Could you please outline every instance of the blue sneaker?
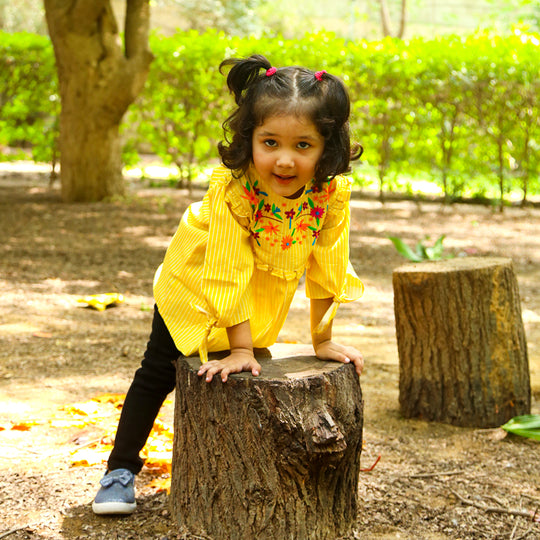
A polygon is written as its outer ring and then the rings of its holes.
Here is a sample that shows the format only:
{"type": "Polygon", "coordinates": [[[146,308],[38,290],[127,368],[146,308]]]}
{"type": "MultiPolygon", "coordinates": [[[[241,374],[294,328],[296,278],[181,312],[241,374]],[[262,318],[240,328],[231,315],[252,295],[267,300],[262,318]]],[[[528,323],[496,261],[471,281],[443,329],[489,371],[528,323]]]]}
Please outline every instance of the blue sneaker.
{"type": "Polygon", "coordinates": [[[126,469],[116,469],[106,474],[100,481],[101,486],[92,504],[92,509],[95,514],[130,514],[134,512],[136,508],[134,481],[135,475],[130,471],[126,469]]]}

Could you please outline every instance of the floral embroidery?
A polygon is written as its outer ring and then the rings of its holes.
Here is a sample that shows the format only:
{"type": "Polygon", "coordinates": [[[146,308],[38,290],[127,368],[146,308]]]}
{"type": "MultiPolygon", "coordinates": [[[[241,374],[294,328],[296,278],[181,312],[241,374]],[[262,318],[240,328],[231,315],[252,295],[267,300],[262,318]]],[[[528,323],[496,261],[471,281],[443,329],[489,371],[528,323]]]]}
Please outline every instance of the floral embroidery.
{"type": "Polygon", "coordinates": [[[307,223],[304,223],[304,221],[302,221],[297,224],[297,229],[302,232],[307,230],[309,227],[307,223]]]}
{"type": "Polygon", "coordinates": [[[293,241],[294,229],[292,235],[288,235],[283,237],[281,243],[281,249],[284,250],[288,249],[297,242],[294,239],[293,241]]]}
{"type": "Polygon", "coordinates": [[[281,215],[280,216],[281,209],[274,204],[272,204],[272,214],[275,218],[280,220],[281,221],[283,219],[281,215]]]}
{"type": "Polygon", "coordinates": [[[249,201],[252,206],[257,204],[258,200],[257,196],[248,189],[245,188],[247,187],[243,187],[245,195],[241,197],[249,201]]]}
{"type": "Polygon", "coordinates": [[[279,230],[279,228],[277,225],[273,224],[270,224],[263,226],[261,230],[263,230],[268,233],[274,234],[274,235],[278,234],[279,230]]]}
{"type": "Polygon", "coordinates": [[[313,207],[311,210],[310,215],[315,218],[316,218],[317,222],[318,223],[319,223],[319,219],[324,215],[324,209],[321,207],[313,207]]]}
{"type": "Polygon", "coordinates": [[[291,228],[292,223],[292,219],[294,219],[296,215],[296,213],[294,209],[293,209],[285,212],[285,216],[289,219],[289,228],[291,228]]]}
{"type": "Polygon", "coordinates": [[[268,194],[260,190],[258,186],[258,181],[254,182],[253,186],[250,185],[249,181],[246,180],[245,186],[243,188],[245,195],[241,197],[248,200],[252,206],[256,206],[259,201],[258,197],[261,195],[268,196],[268,194]]]}
{"type": "Polygon", "coordinates": [[[310,230],[314,245],[319,236],[323,221],[328,209],[328,205],[331,194],[336,190],[335,182],[327,182],[321,188],[313,185],[305,191],[304,199],[298,203],[293,202],[292,208],[287,205],[280,206],[268,200],[268,194],[260,189],[257,179],[252,185],[248,180],[243,188],[244,193],[241,197],[248,200],[253,211],[252,239],[260,246],[263,241],[269,242],[271,246],[275,246],[278,241],[282,250],[289,250],[295,243],[302,244],[310,230]]]}

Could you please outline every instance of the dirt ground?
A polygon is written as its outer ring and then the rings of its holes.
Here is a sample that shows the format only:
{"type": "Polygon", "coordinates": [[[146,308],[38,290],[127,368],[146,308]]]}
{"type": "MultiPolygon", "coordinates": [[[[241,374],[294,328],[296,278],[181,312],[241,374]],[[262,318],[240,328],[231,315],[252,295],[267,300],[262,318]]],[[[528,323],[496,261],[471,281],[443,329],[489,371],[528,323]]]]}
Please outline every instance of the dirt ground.
{"type": "MultiPolygon", "coordinates": [[[[50,421],[67,405],[86,401],[105,392],[125,392],[144,349],[150,327],[152,278],[188,199],[185,191],[168,189],[155,190],[135,185],[125,201],[102,204],[61,204],[57,188],[49,189],[46,174],[8,171],[0,171],[0,428],[0,497],[0,538],[19,539],[86,538],[125,539],[195,539],[178,531],[169,511],[167,494],[150,485],[151,473],[145,469],[137,479],[139,508],[135,514],[125,518],[93,516],[90,506],[104,466],[78,467],[70,465],[72,452],[105,434],[98,425],[60,428],[50,421]],[[117,291],[125,295],[124,305],[101,312],[82,307],[77,298],[89,294],[117,291]],[[26,431],[8,428],[22,422],[34,422],[26,431]]],[[[445,209],[434,203],[392,202],[382,205],[374,201],[355,199],[352,203],[352,262],[367,286],[363,300],[341,307],[335,324],[336,338],[362,349],[367,363],[361,382],[365,401],[363,467],[368,468],[381,456],[373,471],[360,473],[358,522],[349,539],[540,539],[540,523],[533,522],[532,513],[540,510],[540,442],[507,435],[500,429],[472,429],[400,418],[398,403],[398,359],[393,319],[392,269],[404,263],[386,236],[394,234],[412,242],[429,233],[433,239],[444,232],[447,251],[456,255],[505,256],[513,259],[522,299],[522,311],[527,337],[533,396],[533,413],[540,414],[540,210],[510,208],[502,215],[485,207],[461,205],[445,209]]],[[[284,341],[309,342],[307,302],[300,290],[280,339],[284,341]]],[[[171,403],[163,411],[164,418],[172,420],[171,403]]]]}

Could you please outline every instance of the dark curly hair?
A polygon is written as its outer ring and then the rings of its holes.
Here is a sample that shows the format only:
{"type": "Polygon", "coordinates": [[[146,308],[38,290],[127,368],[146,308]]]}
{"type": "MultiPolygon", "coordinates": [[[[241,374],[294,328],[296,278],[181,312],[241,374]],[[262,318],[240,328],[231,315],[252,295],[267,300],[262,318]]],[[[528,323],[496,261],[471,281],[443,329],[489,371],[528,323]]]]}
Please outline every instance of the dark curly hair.
{"type": "Polygon", "coordinates": [[[363,148],[358,144],[351,144],[349,130],[350,101],[346,88],[340,79],[325,72],[314,72],[306,68],[296,66],[279,68],[269,77],[265,72],[272,67],[269,61],[262,55],[253,55],[248,58],[242,59],[233,58],[225,60],[220,64],[220,73],[227,66],[232,65],[227,77],[228,88],[234,95],[237,108],[226,120],[223,124],[225,139],[217,145],[223,163],[236,174],[243,175],[252,163],[252,137],[254,129],[262,124],[269,116],[292,114],[309,118],[323,137],[325,142],[323,152],[315,171],[315,183],[320,186],[325,181],[350,170],[350,161],[360,158],[363,148]]]}

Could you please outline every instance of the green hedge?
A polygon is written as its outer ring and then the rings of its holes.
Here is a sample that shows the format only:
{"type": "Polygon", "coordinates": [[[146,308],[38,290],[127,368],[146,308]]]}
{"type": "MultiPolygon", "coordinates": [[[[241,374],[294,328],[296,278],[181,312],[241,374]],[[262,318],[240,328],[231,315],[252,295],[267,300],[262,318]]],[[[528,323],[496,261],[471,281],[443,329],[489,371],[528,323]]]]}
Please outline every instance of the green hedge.
{"type": "MultiPolygon", "coordinates": [[[[48,38],[28,33],[9,34],[0,32],[0,151],[3,146],[16,148],[29,147],[34,160],[54,163],[56,159],[56,143],[58,136],[58,117],[60,106],[57,85],[57,78],[53,50],[48,38]]],[[[0,158],[15,159],[26,156],[19,153],[4,153],[0,152],[0,158]]]]}
{"type": "MultiPolygon", "coordinates": [[[[265,54],[275,65],[300,64],[315,69],[325,69],[343,78],[349,87],[353,105],[351,123],[354,135],[364,146],[366,167],[359,168],[355,174],[359,184],[368,180],[363,170],[374,171],[382,194],[395,186],[396,179],[426,177],[438,181],[449,199],[467,194],[482,195],[496,191],[501,201],[511,191],[520,190],[524,199],[540,192],[540,42],[538,36],[516,33],[506,36],[478,33],[468,37],[448,36],[430,39],[366,41],[348,42],[329,34],[306,35],[303,40],[285,40],[278,37],[234,38],[215,31],[203,33],[188,32],[165,38],[154,36],[150,45],[155,55],[145,90],[125,117],[126,159],[136,160],[135,150],[144,147],[180,169],[182,178],[190,180],[196,165],[217,157],[216,142],[222,137],[221,124],[231,109],[232,102],[218,68],[223,57],[245,56],[255,52],[265,54]]],[[[43,141],[55,133],[58,102],[52,64],[52,52],[47,40],[36,36],[0,34],[1,63],[2,67],[0,94],[1,141],[5,144],[27,141],[35,148],[43,148],[43,141]]]]}

